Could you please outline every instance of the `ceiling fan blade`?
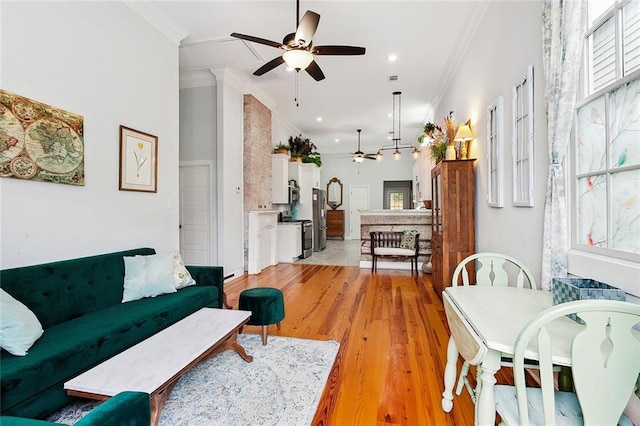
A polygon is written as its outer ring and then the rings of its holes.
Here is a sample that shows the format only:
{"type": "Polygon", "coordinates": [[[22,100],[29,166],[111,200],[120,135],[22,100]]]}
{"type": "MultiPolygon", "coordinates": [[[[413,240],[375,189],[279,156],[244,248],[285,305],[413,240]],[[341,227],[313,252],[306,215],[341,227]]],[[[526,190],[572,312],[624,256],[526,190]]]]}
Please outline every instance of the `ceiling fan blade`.
{"type": "Polygon", "coordinates": [[[306,69],[309,75],[317,81],[322,81],[325,77],[322,71],[314,59],[309,65],[306,69]]]}
{"type": "Polygon", "coordinates": [[[286,47],[281,43],[261,38],[243,34],[233,32],[230,36],[233,37],[265,45],[277,48],[283,49],[286,47]]]}
{"type": "Polygon", "coordinates": [[[366,49],[362,47],[347,46],[329,45],[324,46],[315,46],[311,49],[311,53],[315,55],[364,55],[366,50],[366,49]]]}
{"type": "Polygon", "coordinates": [[[301,20],[297,28],[295,35],[295,40],[299,46],[306,47],[310,44],[316,31],[319,21],[320,15],[312,11],[308,10],[304,15],[301,20]]]}
{"type": "Polygon", "coordinates": [[[253,75],[260,76],[271,70],[284,63],[284,58],[283,60],[282,56],[279,56],[268,62],[254,72],[253,75]]]}

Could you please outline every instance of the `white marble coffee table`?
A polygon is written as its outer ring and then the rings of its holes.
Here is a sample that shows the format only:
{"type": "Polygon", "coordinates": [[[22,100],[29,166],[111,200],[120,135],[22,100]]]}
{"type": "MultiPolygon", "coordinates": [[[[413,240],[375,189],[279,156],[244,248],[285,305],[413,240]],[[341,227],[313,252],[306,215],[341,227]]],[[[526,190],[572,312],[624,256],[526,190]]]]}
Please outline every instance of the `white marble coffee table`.
{"type": "Polygon", "coordinates": [[[105,400],[122,391],[139,391],[151,394],[152,424],[157,425],[164,402],[181,375],[205,358],[232,348],[247,362],[251,362],[252,358],[237,341],[238,330],[250,319],[251,312],[223,309],[204,308],[65,383],[64,387],[69,395],[100,400],[105,400]]]}

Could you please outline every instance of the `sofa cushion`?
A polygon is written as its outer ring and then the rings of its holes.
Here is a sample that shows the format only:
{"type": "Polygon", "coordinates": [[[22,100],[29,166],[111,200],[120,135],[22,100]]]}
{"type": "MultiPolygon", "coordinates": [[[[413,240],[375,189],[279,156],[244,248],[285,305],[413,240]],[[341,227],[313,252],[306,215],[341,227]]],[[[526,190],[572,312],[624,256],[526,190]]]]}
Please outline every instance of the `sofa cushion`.
{"type": "Polygon", "coordinates": [[[175,288],[178,289],[197,284],[196,282],[192,277],[185,265],[181,255],[177,250],[173,254],[173,264],[174,270],[175,288]]]}
{"type": "Polygon", "coordinates": [[[20,356],[26,355],[28,350],[33,344],[43,333],[43,328],[35,315],[25,305],[18,301],[2,289],[0,289],[0,347],[13,355],[20,356]]]}
{"type": "Polygon", "coordinates": [[[401,247],[406,249],[415,250],[415,242],[416,236],[419,232],[416,230],[405,230],[403,233],[402,239],[400,245],[401,247]]]}
{"type": "Polygon", "coordinates": [[[156,253],[152,248],[137,249],[73,259],[37,265],[9,269],[0,271],[0,286],[15,298],[27,306],[37,317],[45,330],[54,325],[121,303],[123,291],[124,263],[122,256],[147,255],[156,253]]]}
{"type": "Polygon", "coordinates": [[[377,247],[373,250],[376,255],[399,256],[411,256],[415,255],[415,250],[407,249],[403,248],[389,247],[377,247]]]}
{"type": "Polygon", "coordinates": [[[3,352],[0,361],[2,376],[2,410],[4,414],[25,416],[25,411],[40,413],[37,403],[30,400],[28,409],[12,405],[24,402],[37,392],[52,386],[64,395],[62,382],[69,380],[89,368],[152,335],[205,306],[217,307],[219,303],[218,298],[218,288],[214,286],[192,286],[180,290],[176,293],[118,304],[47,329],[42,338],[33,345],[27,357],[15,357],[3,352]]]}
{"type": "Polygon", "coordinates": [[[125,267],[124,286],[122,303],[147,297],[154,297],[163,294],[167,294],[176,292],[174,276],[174,263],[173,254],[169,253],[163,253],[154,255],[127,257],[123,258],[125,267]]]}

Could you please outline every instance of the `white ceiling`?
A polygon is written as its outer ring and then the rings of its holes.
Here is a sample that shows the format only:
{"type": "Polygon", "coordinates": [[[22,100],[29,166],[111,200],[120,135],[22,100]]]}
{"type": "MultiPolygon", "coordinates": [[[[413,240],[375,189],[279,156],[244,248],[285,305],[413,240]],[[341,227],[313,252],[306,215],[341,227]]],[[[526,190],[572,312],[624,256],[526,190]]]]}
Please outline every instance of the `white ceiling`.
{"type": "Polygon", "coordinates": [[[172,30],[181,41],[180,54],[181,79],[200,75],[207,70],[225,67],[232,68],[248,79],[273,111],[302,132],[316,144],[321,153],[352,153],[356,148],[358,127],[362,129],[362,149],[366,152],[374,152],[386,143],[393,124],[391,117],[394,91],[402,91],[401,128],[402,143],[415,143],[424,122],[434,120],[433,111],[468,44],[489,1],[365,1],[300,1],[300,16],[310,9],[321,15],[313,45],[346,45],[366,47],[365,56],[320,56],[315,59],[327,78],[317,83],[305,72],[300,72],[297,79],[299,107],[295,103],[296,83],[295,72],[286,71],[285,64],[258,78],[251,73],[268,61],[282,54],[282,50],[231,38],[230,33],[236,32],[280,42],[285,35],[296,30],[296,5],[294,0],[261,1],[150,1],[145,4],[145,13],[172,30]],[[390,63],[386,57],[394,53],[398,60],[390,63]],[[397,82],[388,81],[391,75],[398,75],[397,82]]]}

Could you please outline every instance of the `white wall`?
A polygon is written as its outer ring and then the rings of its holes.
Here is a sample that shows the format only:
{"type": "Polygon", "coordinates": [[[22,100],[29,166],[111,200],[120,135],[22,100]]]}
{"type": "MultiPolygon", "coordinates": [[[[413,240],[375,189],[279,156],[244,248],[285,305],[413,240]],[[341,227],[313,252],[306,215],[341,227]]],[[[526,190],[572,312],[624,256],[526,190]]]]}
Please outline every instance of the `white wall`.
{"type": "Polygon", "coordinates": [[[149,245],[159,251],[178,249],[178,46],[120,2],[1,2],[2,51],[0,63],[3,89],[84,116],[85,183],[83,187],[5,178],[0,179],[1,205],[1,242],[0,267],[7,268],[149,245]],[[119,149],[119,124],[158,136],[158,193],[118,191],[119,149]]]}
{"type": "Polygon", "coordinates": [[[292,126],[289,122],[282,119],[278,113],[272,110],[272,144],[274,148],[280,143],[287,144],[290,136],[296,136],[300,134],[300,131],[296,128],[292,126]]]}
{"type": "Polygon", "coordinates": [[[324,189],[331,178],[336,177],[343,183],[343,205],[338,209],[345,210],[345,236],[349,235],[350,224],[349,215],[349,185],[364,185],[369,186],[370,209],[383,209],[383,181],[412,180],[413,159],[408,150],[399,160],[393,160],[391,153],[385,154],[384,158],[381,163],[373,160],[365,160],[359,164],[352,162],[352,158],[343,154],[322,154],[322,163],[320,187],[324,189]]]}
{"type": "Polygon", "coordinates": [[[217,154],[216,150],[217,130],[217,103],[216,88],[214,84],[197,87],[180,88],[180,160],[215,160],[217,154]]]}
{"type": "Polygon", "coordinates": [[[543,215],[548,163],[546,114],[544,104],[544,74],[542,66],[542,7],[539,1],[518,2],[491,2],[449,87],[438,106],[435,115],[437,122],[441,123],[450,110],[456,110],[455,118],[460,122],[471,118],[475,136],[469,157],[477,159],[475,166],[476,196],[476,251],[495,251],[511,255],[526,263],[539,281],[542,259],[543,215]],[[511,119],[512,115],[511,98],[512,86],[522,81],[529,65],[534,65],[535,159],[535,203],[534,208],[512,207],[512,178],[511,119]],[[504,98],[505,135],[504,170],[504,208],[489,208],[486,200],[487,182],[486,143],[486,109],[501,94],[504,98]]]}
{"type": "Polygon", "coordinates": [[[243,177],[243,98],[242,81],[229,70],[215,70],[217,95],[217,180],[218,184],[216,201],[218,218],[217,228],[218,242],[218,264],[223,266],[225,275],[241,275],[244,271],[244,245],[243,194],[244,190],[243,177]]]}

